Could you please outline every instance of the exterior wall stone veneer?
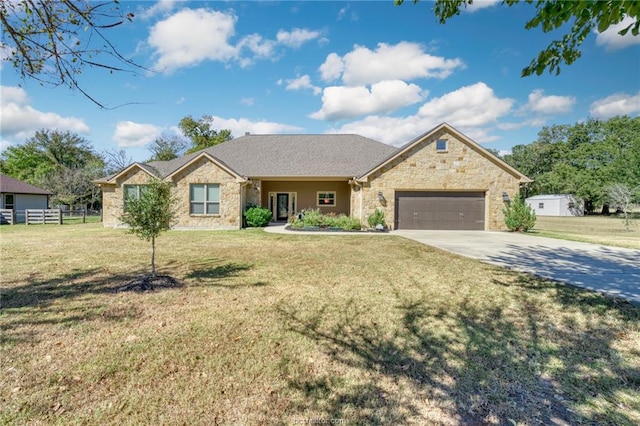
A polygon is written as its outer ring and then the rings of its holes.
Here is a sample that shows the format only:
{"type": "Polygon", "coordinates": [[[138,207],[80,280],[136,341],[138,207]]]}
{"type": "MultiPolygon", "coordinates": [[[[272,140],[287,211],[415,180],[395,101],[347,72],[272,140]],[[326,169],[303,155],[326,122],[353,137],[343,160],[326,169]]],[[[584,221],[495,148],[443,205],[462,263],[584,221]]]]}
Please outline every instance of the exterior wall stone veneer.
{"type": "Polygon", "coordinates": [[[395,219],[395,191],[469,191],[485,193],[485,230],[505,230],[502,193],[507,192],[512,199],[521,187],[519,177],[515,176],[491,160],[484,154],[444,130],[431,136],[376,172],[369,176],[368,182],[363,183],[362,190],[353,192],[352,203],[352,214],[360,219],[365,225],[367,217],[377,209],[384,210],[387,225],[393,227],[395,219]],[[447,139],[447,151],[437,153],[435,141],[439,139],[447,139]],[[380,191],[386,199],[386,207],[377,199],[380,191]],[[360,202],[363,208],[358,213],[360,202]]]}
{"type": "Polygon", "coordinates": [[[143,185],[148,183],[151,177],[148,173],[138,168],[134,168],[121,176],[116,180],[116,184],[102,185],[103,195],[103,227],[116,227],[124,225],[118,220],[119,216],[123,214],[124,198],[123,186],[126,184],[136,184],[143,185]]]}
{"type": "Polygon", "coordinates": [[[236,177],[222,169],[206,158],[202,158],[186,167],[174,176],[173,179],[176,185],[174,190],[178,200],[175,229],[186,228],[237,229],[241,227],[242,222],[241,215],[245,205],[241,205],[241,183],[237,181],[236,177]],[[190,215],[190,184],[220,184],[220,215],[190,215]]]}

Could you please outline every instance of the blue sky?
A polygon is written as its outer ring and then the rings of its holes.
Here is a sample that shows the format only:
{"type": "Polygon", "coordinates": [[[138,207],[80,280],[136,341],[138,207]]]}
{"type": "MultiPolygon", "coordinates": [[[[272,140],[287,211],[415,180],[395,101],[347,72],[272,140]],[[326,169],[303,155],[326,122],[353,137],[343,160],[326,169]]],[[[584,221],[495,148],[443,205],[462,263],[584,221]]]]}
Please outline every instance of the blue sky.
{"type": "Polygon", "coordinates": [[[135,161],[146,161],[150,155],[146,145],[160,135],[178,133],[176,125],[185,116],[213,115],[213,127],[231,129],[235,137],[249,133],[356,133],[399,147],[444,121],[453,125],[484,146],[508,153],[514,145],[532,143],[543,126],[578,122],[591,117],[605,119],[619,114],[640,115],[640,37],[622,37],[611,31],[590,34],[582,46],[582,57],[571,66],[563,66],[561,74],[520,78],[520,71],[552,40],[561,37],[561,32],[544,33],[539,29],[523,29],[536,10],[530,4],[510,8],[491,1],[480,2],[443,26],[437,23],[428,1],[396,7],[392,0],[372,2],[232,2],[122,1],[123,8],[136,14],[134,21],[106,32],[121,53],[155,72],[132,74],[110,74],[100,70],[86,70],[79,78],[81,86],[102,103],[115,109],[103,110],[78,93],[63,87],[46,88],[33,81],[22,81],[6,61],[1,67],[1,148],[25,142],[38,129],[45,128],[74,131],[89,140],[97,151],[124,148],[135,161]]]}

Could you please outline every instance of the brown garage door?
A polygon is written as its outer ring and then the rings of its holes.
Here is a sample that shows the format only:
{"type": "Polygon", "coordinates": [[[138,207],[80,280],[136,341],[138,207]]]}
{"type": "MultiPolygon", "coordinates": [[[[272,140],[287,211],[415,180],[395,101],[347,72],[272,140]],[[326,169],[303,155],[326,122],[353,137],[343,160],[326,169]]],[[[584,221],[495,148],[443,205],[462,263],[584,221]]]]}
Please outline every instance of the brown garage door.
{"type": "Polygon", "coordinates": [[[484,193],[478,192],[439,192],[397,191],[395,197],[395,229],[455,230],[484,230],[485,203],[484,198],[484,193]]]}

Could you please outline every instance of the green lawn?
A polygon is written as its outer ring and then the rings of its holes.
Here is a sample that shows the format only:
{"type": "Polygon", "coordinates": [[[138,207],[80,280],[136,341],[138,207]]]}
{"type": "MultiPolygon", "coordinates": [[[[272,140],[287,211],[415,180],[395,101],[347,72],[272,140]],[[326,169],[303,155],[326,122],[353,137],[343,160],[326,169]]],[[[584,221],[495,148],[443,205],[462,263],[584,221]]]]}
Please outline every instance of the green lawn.
{"type": "Polygon", "coordinates": [[[292,424],[306,420],[342,420],[344,424],[549,424],[560,418],[570,424],[640,424],[640,309],[626,303],[484,264],[390,235],[360,236],[276,235],[257,230],[221,232],[172,231],[161,236],[157,243],[159,272],[173,275],[184,283],[180,288],[141,293],[114,291],[147,268],[149,244],[119,230],[103,229],[100,224],[0,227],[2,285],[0,319],[1,332],[0,417],[1,424],[292,424]]]}
{"type": "Polygon", "coordinates": [[[543,236],[600,244],[630,248],[635,249],[640,249],[640,219],[633,219],[629,231],[625,229],[623,219],[614,215],[610,216],[605,216],[593,215],[595,216],[573,217],[560,217],[538,216],[536,220],[536,224],[531,233],[543,236]]]}

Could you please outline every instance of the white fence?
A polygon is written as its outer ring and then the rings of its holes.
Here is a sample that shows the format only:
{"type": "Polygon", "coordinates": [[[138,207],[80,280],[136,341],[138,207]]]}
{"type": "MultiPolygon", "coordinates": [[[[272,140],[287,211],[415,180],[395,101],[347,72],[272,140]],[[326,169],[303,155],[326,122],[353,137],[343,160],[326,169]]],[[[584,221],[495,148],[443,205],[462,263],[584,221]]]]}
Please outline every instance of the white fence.
{"type": "Polygon", "coordinates": [[[62,224],[62,211],[59,209],[30,209],[24,210],[0,209],[0,223],[5,224],[12,224],[24,222],[28,225],[37,224],[62,224]]]}

